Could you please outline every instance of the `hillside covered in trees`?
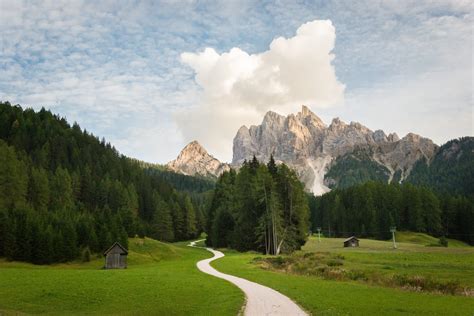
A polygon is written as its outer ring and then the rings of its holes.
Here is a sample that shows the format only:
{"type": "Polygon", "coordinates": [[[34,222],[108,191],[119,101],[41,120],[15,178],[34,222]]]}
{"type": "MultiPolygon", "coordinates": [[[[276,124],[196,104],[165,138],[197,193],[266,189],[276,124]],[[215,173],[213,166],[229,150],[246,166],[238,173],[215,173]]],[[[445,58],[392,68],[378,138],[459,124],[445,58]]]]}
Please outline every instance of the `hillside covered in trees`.
{"type": "Polygon", "coordinates": [[[252,161],[244,163],[237,173],[233,170],[223,173],[218,179],[211,204],[209,209],[207,227],[208,237],[206,241],[207,245],[215,247],[228,247],[242,251],[253,250],[268,254],[277,254],[281,252],[290,252],[299,248],[305,243],[309,224],[309,212],[307,200],[303,185],[298,179],[294,171],[290,170],[285,164],[276,165],[272,157],[267,165],[261,163],[254,157],[252,161]]]}
{"type": "MultiPolygon", "coordinates": [[[[438,192],[455,194],[474,195],[474,137],[462,137],[449,141],[437,149],[434,156],[428,162],[424,157],[416,162],[407,178],[401,181],[405,183],[411,183],[418,186],[426,186],[431,188],[438,192]]],[[[337,158],[325,176],[325,180],[331,189],[343,189],[370,181],[379,181],[384,182],[399,183],[401,179],[401,171],[397,170],[391,179],[390,176],[390,170],[373,159],[374,152],[369,148],[357,148],[357,149],[337,158]]]]}
{"type": "MultiPolygon", "coordinates": [[[[147,235],[161,240],[172,241],[195,238],[202,230],[204,220],[201,208],[191,194],[183,191],[193,191],[194,180],[150,171],[142,166],[140,162],[121,155],[108,143],[81,129],[78,124],[69,125],[66,120],[43,109],[38,112],[5,102],[0,104],[0,257],[42,264],[65,261],[78,258],[81,253],[102,252],[117,240],[126,246],[128,236],[147,235]],[[183,192],[176,190],[169,182],[180,183],[183,192]]],[[[198,185],[201,191],[209,187],[209,183],[200,181],[198,185]]]]}
{"type": "Polygon", "coordinates": [[[414,167],[406,181],[416,185],[423,185],[431,187],[439,192],[446,192],[458,194],[469,195],[474,198],[474,137],[462,137],[462,138],[451,140],[439,148],[432,161],[428,162],[424,160],[419,161],[414,167]]]}
{"type": "Polygon", "coordinates": [[[354,235],[362,237],[373,237],[379,239],[390,239],[390,226],[396,226],[398,230],[405,230],[428,233],[435,236],[444,236],[465,241],[474,246],[474,201],[466,196],[436,193],[427,187],[417,187],[411,184],[387,184],[380,182],[368,182],[363,184],[344,189],[337,189],[318,197],[310,197],[311,221],[311,229],[315,232],[319,226],[325,235],[343,237],[354,235]]]}

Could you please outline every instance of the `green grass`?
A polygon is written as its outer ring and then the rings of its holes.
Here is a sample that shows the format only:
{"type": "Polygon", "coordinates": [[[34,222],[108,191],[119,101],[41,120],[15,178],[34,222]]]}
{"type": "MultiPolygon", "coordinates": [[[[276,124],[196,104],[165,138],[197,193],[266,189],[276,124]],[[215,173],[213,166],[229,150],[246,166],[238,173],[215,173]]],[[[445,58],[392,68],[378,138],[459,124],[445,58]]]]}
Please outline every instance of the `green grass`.
{"type": "MultiPolygon", "coordinates": [[[[213,266],[223,272],[233,274],[271,287],[292,298],[308,311],[320,315],[445,315],[474,315],[474,299],[470,297],[415,292],[396,288],[371,285],[357,281],[345,281],[325,280],[316,276],[299,275],[263,269],[253,260],[259,254],[240,254],[233,252],[226,252],[226,258],[213,262],[213,266]]],[[[322,251],[334,254],[341,254],[344,258],[344,269],[362,270],[368,273],[375,272],[383,274],[397,273],[404,275],[417,275],[430,276],[439,280],[458,280],[467,286],[474,286],[474,251],[473,247],[455,248],[427,247],[421,244],[400,243],[397,250],[391,249],[392,244],[389,242],[361,239],[359,248],[342,248],[342,238],[323,238],[320,244],[315,238],[311,238],[304,248],[304,252],[317,252],[322,251]]]]}
{"type": "MultiPolygon", "coordinates": [[[[435,245],[439,244],[439,239],[435,237],[423,233],[407,232],[396,232],[396,240],[400,242],[407,243],[413,243],[426,246],[435,245]]],[[[448,239],[448,247],[468,247],[469,245],[461,241],[453,239],[448,239]]]]}
{"type": "Polygon", "coordinates": [[[360,240],[360,247],[354,248],[346,248],[342,247],[344,238],[323,238],[319,244],[317,238],[311,237],[307,243],[303,248],[304,251],[327,251],[333,253],[338,253],[344,255],[344,267],[348,269],[357,270],[361,270],[367,272],[376,272],[380,274],[391,274],[395,273],[409,275],[420,275],[434,278],[443,281],[459,281],[462,285],[474,288],[474,247],[457,247],[453,248],[437,247],[427,247],[423,244],[407,243],[397,243],[398,249],[392,249],[392,242],[363,239],[360,240]]]}
{"type": "MultiPolygon", "coordinates": [[[[0,261],[0,314],[36,314],[40,313],[56,315],[69,314],[135,314],[174,315],[237,315],[244,301],[244,294],[232,284],[199,272],[195,265],[197,261],[212,256],[208,251],[187,247],[185,242],[168,244],[149,239],[129,239],[129,268],[125,270],[102,270],[103,258],[95,257],[88,263],[77,262],[47,266],[37,266],[25,263],[0,261]]],[[[473,297],[414,292],[401,289],[368,284],[358,281],[344,281],[326,280],[317,276],[299,275],[263,269],[253,260],[261,254],[225,251],[226,257],[212,263],[220,271],[242,277],[271,287],[290,297],[311,313],[322,315],[474,315],[474,301],[473,297]]],[[[405,233],[395,251],[390,242],[361,239],[359,248],[342,248],[342,238],[323,238],[320,244],[313,236],[304,247],[303,252],[325,252],[344,256],[342,268],[370,273],[432,276],[438,280],[457,280],[474,288],[474,247],[425,247],[433,241],[423,235],[405,233]]]]}
{"type": "Polygon", "coordinates": [[[54,314],[143,314],[166,315],[236,315],[244,301],[244,294],[231,284],[200,272],[195,265],[197,261],[212,256],[208,251],[187,247],[187,243],[167,244],[148,239],[130,239],[129,246],[128,270],[102,270],[103,258],[96,258],[88,263],[72,263],[47,266],[37,266],[23,263],[0,261],[0,313],[13,314],[22,313],[35,314],[39,313],[54,314]]]}

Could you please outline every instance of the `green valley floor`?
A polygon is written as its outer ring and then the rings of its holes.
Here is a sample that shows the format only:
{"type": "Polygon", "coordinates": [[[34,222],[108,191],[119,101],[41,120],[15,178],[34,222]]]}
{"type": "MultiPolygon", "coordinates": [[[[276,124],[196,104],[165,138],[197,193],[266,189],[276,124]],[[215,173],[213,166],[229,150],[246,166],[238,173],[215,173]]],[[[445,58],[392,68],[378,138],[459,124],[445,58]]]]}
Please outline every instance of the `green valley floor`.
{"type": "MultiPolygon", "coordinates": [[[[42,266],[0,260],[0,314],[49,314],[53,315],[74,314],[214,315],[237,315],[244,303],[244,295],[239,289],[226,281],[212,277],[199,271],[195,262],[213,256],[203,249],[187,247],[187,243],[166,244],[150,239],[133,238],[129,242],[129,268],[124,270],[102,270],[103,258],[97,258],[87,263],[73,263],[42,266]]],[[[211,263],[215,268],[222,272],[238,276],[276,289],[296,302],[306,310],[315,315],[474,315],[474,297],[431,293],[424,293],[354,281],[327,280],[317,276],[295,274],[269,268],[262,268],[255,259],[262,256],[256,253],[239,253],[223,249],[226,256],[211,263]]],[[[367,274],[377,273],[383,276],[393,273],[428,276],[445,281],[454,280],[474,289],[474,248],[454,243],[455,248],[427,247],[423,236],[399,235],[403,241],[397,250],[391,249],[391,243],[361,239],[359,248],[342,248],[342,239],[324,238],[320,242],[312,236],[300,254],[327,253],[337,255],[344,259],[343,267],[350,270],[355,269],[367,274]]]]}
{"type": "MultiPolygon", "coordinates": [[[[270,269],[264,270],[255,263],[255,258],[261,258],[260,254],[242,254],[227,250],[225,257],[211,264],[219,271],[241,277],[273,288],[292,299],[308,311],[315,315],[474,315],[474,297],[415,292],[396,288],[377,286],[355,281],[346,281],[326,280],[316,276],[290,274],[270,269]]],[[[320,242],[312,236],[303,249],[303,253],[316,252],[338,254],[344,257],[344,268],[355,269],[371,273],[389,274],[394,272],[406,275],[417,275],[430,276],[444,280],[456,280],[474,289],[474,248],[457,243],[455,248],[428,247],[420,243],[398,243],[398,250],[393,250],[391,242],[361,239],[359,248],[342,248],[342,238],[323,238],[320,242]]]]}
{"type": "Polygon", "coordinates": [[[63,264],[48,266],[37,266],[21,263],[0,261],[0,315],[21,313],[32,314],[40,313],[61,315],[68,314],[117,314],[182,315],[236,315],[244,302],[244,296],[239,289],[229,283],[202,273],[196,267],[196,261],[213,256],[205,250],[187,247],[186,243],[166,244],[150,239],[130,239],[129,244],[128,269],[120,270],[102,270],[103,258],[98,258],[86,264],[80,263],[63,264]]]}

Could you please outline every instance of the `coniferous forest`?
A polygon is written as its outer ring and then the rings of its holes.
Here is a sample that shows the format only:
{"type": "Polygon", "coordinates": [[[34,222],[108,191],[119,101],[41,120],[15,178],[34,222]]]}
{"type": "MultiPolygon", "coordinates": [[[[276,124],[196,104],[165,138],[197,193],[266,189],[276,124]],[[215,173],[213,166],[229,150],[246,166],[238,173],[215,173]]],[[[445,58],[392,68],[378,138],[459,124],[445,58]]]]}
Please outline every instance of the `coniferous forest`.
{"type": "MultiPolygon", "coordinates": [[[[194,238],[200,234],[204,221],[201,203],[189,193],[177,190],[162,176],[146,168],[139,162],[119,154],[111,145],[80,128],[78,124],[69,125],[66,120],[43,109],[38,112],[5,102],[0,105],[0,257],[42,264],[65,261],[87,256],[91,252],[100,253],[109,247],[116,240],[127,246],[127,238],[137,234],[167,241],[174,241],[194,238]]],[[[180,183],[187,183],[184,178],[180,177],[180,183]]],[[[205,187],[209,184],[198,182],[205,187]]]]}
{"type": "Polygon", "coordinates": [[[261,163],[254,157],[252,161],[244,163],[238,172],[232,170],[223,174],[218,179],[208,215],[207,227],[208,237],[206,241],[207,245],[214,247],[227,247],[243,251],[253,250],[268,254],[277,254],[281,252],[290,252],[299,248],[305,243],[309,224],[309,212],[307,200],[303,185],[298,179],[294,171],[290,170],[285,164],[276,165],[272,157],[267,165],[261,163]]]}
{"type": "Polygon", "coordinates": [[[394,226],[399,230],[421,232],[436,236],[442,236],[462,240],[474,246],[474,202],[471,197],[446,193],[436,192],[426,187],[418,187],[408,183],[404,184],[388,184],[380,182],[367,182],[344,189],[337,189],[318,197],[309,197],[311,213],[311,230],[316,233],[318,226],[326,236],[344,237],[355,235],[362,237],[370,237],[385,240],[391,238],[390,227],[394,226]]]}
{"type": "MultiPolygon", "coordinates": [[[[110,144],[81,129],[76,123],[71,126],[66,120],[44,109],[37,112],[6,102],[0,104],[0,257],[39,264],[45,264],[90,257],[90,253],[101,253],[117,240],[127,247],[127,238],[138,234],[169,242],[196,238],[203,230],[208,234],[206,242],[211,247],[227,247],[243,251],[253,250],[268,254],[287,253],[300,248],[305,242],[308,232],[321,228],[325,235],[342,237],[352,235],[382,239],[389,239],[391,227],[459,239],[474,245],[474,202],[470,193],[471,181],[453,192],[408,184],[387,184],[380,182],[369,182],[335,190],[317,198],[308,194],[294,172],[284,164],[276,165],[273,158],[266,164],[253,159],[245,162],[238,171],[232,170],[221,175],[215,184],[208,179],[175,174],[160,167],[123,156],[110,144]]],[[[434,182],[439,183],[437,173],[431,172],[429,180],[417,185],[434,182]]],[[[431,168],[447,163],[441,153],[431,168]]],[[[471,146],[468,139],[459,144],[450,142],[448,146],[471,146]]],[[[464,170],[472,170],[468,160],[461,165],[464,170]]],[[[420,165],[416,171],[417,179],[422,172],[420,165]]],[[[455,172],[462,179],[463,175],[455,172]]]]}

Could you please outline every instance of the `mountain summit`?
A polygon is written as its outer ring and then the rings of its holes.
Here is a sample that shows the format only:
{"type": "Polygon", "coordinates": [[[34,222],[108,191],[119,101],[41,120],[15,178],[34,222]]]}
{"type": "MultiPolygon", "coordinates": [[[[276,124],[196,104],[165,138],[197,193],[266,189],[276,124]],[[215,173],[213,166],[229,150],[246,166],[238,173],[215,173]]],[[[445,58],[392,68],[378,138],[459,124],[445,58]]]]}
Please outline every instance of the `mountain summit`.
{"type": "Polygon", "coordinates": [[[330,125],[326,126],[323,121],[306,106],[302,106],[301,112],[296,114],[291,114],[286,117],[270,111],[265,115],[261,125],[247,127],[243,126],[238,130],[233,142],[233,158],[232,165],[238,166],[255,155],[260,161],[267,161],[272,154],[277,162],[284,162],[296,170],[300,178],[305,184],[307,189],[316,194],[321,194],[330,190],[330,187],[336,187],[348,182],[363,180],[360,178],[375,179],[388,182],[395,181],[403,181],[409,174],[416,162],[422,158],[429,162],[438,147],[431,140],[409,132],[402,140],[394,133],[387,135],[381,130],[373,131],[357,122],[346,123],[337,118],[333,119],[330,125]]]}
{"type": "MultiPolygon", "coordinates": [[[[407,178],[418,161],[430,162],[439,147],[429,139],[410,133],[400,139],[396,133],[387,134],[381,130],[373,131],[358,122],[346,123],[335,117],[328,126],[304,104],[300,112],[286,116],[270,111],[266,113],[260,125],[240,128],[233,140],[233,154],[232,167],[239,168],[245,160],[251,160],[254,155],[261,161],[267,162],[272,154],[277,163],[284,163],[295,169],[300,180],[304,182],[307,190],[319,195],[337,187],[341,188],[370,180],[389,182],[402,182],[407,178]]],[[[170,170],[188,175],[196,175],[217,177],[231,167],[227,164],[222,163],[207,152],[197,141],[193,141],[184,148],[176,159],[166,164],[170,170]]]]}
{"type": "Polygon", "coordinates": [[[222,163],[211,155],[196,141],[193,141],[186,145],[175,160],[171,161],[166,165],[168,169],[180,173],[187,175],[196,175],[216,177],[223,173],[225,171],[230,169],[229,165],[222,163]]]}

